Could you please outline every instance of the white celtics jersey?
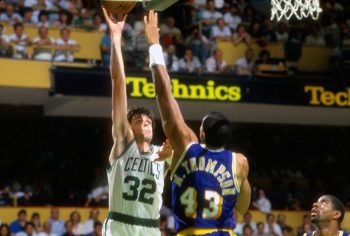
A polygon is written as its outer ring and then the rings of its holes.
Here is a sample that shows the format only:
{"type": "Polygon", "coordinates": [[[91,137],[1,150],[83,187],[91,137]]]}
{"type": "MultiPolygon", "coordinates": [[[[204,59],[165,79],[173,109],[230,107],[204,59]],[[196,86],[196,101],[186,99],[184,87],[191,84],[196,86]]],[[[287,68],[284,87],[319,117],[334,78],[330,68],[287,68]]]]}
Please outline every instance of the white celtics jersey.
{"type": "Polygon", "coordinates": [[[115,160],[112,165],[107,171],[109,186],[109,211],[123,214],[140,218],[151,219],[159,219],[159,213],[162,203],[162,195],[164,184],[164,173],[165,161],[157,162],[153,160],[158,157],[156,153],[159,147],[152,145],[150,153],[140,153],[134,139],[128,145],[118,159],[115,160]]]}

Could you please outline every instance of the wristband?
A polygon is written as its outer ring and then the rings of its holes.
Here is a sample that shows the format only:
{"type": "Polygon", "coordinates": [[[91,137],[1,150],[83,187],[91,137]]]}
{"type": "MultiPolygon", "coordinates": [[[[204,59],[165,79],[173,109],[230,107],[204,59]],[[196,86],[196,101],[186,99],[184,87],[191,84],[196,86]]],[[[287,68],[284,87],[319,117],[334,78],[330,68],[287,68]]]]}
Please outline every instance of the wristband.
{"type": "Polygon", "coordinates": [[[165,62],[163,53],[162,48],[159,44],[154,44],[149,47],[150,65],[149,65],[151,69],[154,65],[161,65],[165,66],[165,62]]]}

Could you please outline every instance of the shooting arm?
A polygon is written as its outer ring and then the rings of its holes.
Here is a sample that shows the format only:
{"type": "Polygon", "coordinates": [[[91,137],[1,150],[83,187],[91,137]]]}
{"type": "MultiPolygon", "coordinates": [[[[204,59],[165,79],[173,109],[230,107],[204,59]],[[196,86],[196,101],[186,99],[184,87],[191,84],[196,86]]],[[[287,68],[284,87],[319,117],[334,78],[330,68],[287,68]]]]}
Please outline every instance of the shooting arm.
{"type": "Polygon", "coordinates": [[[251,188],[248,180],[249,166],[248,162],[245,156],[241,154],[237,154],[236,158],[237,172],[238,178],[242,179],[241,180],[240,193],[239,193],[236,205],[236,211],[243,215],[248,209],[250,205],[251,193],[251,188]]]}

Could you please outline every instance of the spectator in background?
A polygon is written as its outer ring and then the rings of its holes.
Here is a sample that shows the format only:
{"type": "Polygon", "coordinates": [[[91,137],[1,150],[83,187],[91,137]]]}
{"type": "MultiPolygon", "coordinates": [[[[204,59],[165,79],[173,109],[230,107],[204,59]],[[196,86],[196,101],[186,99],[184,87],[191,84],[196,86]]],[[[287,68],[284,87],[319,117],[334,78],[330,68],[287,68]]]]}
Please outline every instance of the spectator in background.
{"type": "Polygon", "coordinates": [[[237,224],[235,229],[235,233],[242,235],[243,234],[243,230],[244,226],[248,225],[252,229],[253,233],[257,232],[257,227],[256,223],[252,221],[252,216],[250,212],[246,212],[243,216],[243,222],[237,224]]]}
{"type": "MultiPolygon", "coordinates": [[[[12,48],[10,44],[9,45],[9,40],[7,36],[4,33],[4,28],[2,24],[0,24],[0,57],[12,57],[12,48]]],[[[5,204],[5,203],[4,199],[2,195],[4,190],[0,191],[0,206],[5,204]]]]}
{"type": "Polygon", "coordinates": [[[209,41],[205,35],[204,36],[197,25],[193,27],[192,34],[188,36],[185,40],[185,47],[192,48],[193,55],[197,57],[200,60],[201,64],[204,64],[209,55],[210,47],[209,41]]]}
{"type": "Polygon", "coordinates": [[[258,200],[254,202],[253,201],[253,206],[257,209],[261,211],[262,213],[267,214],[271,212],[271,202],[267,199],[265,195],[265,191],[261,189],[259,191],[258,200]]]}
{"type": "Polygon", "coordinates": [[[74,235],[85,235],[85,230],[84,226],[81,222],[81,216],[79,212],[77,211],[73,211],[70,215],[70,220],[72,223],[72,227],[73,227],[72,231],[74,235]]]}
{"type": "Polygon", "coordinates": [[[159,31],[162,44],[165,48],[172,44],[177,46],[183,44],[183,40],[181,32],[181,30],[175,26],[175,18],[172,16],[168,16],[167,18],[166,16],[165,24],[161,24],[159,27],[160,30],[159,31]]]}
{"type": "Polygon", "coordinates": [[[57,61],[66,61],[73,62],[74,60],[74,52],[80,49],[80,47],[78,43],[74,40],[70,39],[70,30],[67,28],[62,28],[60,31],[60,38],[56,40],[55,44],[57,49],[55,53],[54,60],[57,61]]]}
{"type": "Polygon", "coordinates": [[[92,235],[93,236],[102,236],[102,223],[100,221],[96,221],[94,224],[93,228],[94,226],[94,229],[92,235]]]}
{"type": "Polygon", "coordinates": [[[284,226],[282,229],[282,232],[283,236],[294,236],[293,232],[293,228],[287,225],[288,226],[284,226]]]}
{"type": "Polygon", "coordinates": [[[252,42],[252,38],[250,34],[246,31],[246,29],[244,25],[240,24],[238,27],[237,32],[234,33],[232,38],[233,40],[233,44],[236,46],[240,44],[240,43],[244,43],[248,46],[250,46],[252,42]]]}
{"type": "Polygon", "coordinates": [[[93,20],[88,11],[88,9],[84,8],[82,8],[79,15],[73,22],[74,27],[86,30],[90,30],[94,29],[93,20]]]}
{"type": "Polygon", "coordinates": [[[328,2],[327,0],[326,9],[329,11],[344,11],[344,7],[339,3],[338,4],[337,0],[329,0],[328,2]]]}
{"type": "Polygon", "coordinates": [[[47,11],[43,10],[41,10],[38,16],[38,21],[37,26],[40,27],[44,26],[45,27],[49,28],[51,25],[49,20],[49,16],[47,11]]]}
{"type": "Polygon", "coordinates": [[[9,226],[6,224],[1,224],[0,222],[0,236],[9,236],[11,235],[10,232],[9,226]]]}
{"type": "Polygon", "coordinates": [[[0,22],[5,22],[11,25],[22,22],[22,18],[19,14],[15,12],[14,6],[10,4],[7,4],[6,6],[6,10],[5,12],[0,14],[0,22]]]}
{"type": "Polygon", "coordinates": [[[269,18],[264,18],[263,24],[262,27],[263,34],[265,38],[266,42],[276,42],[277,40],[276,34],[275,34],[272,22],[271,21],[269,18]]]}
{"type": "Polygon", "coordinates": [[[287,41],[289,37],[288,27],[286,23],[284,22],[279,22],[276,27],[275,33],[277,42],[283,42],[283,43],[287,41]]]}
{"type": "Polygon", "coordinates": [[[240,10],[237,4],[232,4],[232,5],[227,13],[225,13],[224,18],[225,23],[229,26],[232,31],[236,31],[238,27],[238,26],[242,21],[240,14],[240,10]]]}
{"type": "Polygon", "coordinates": [[[27,214],[26,210],[23,209],[19,211],[17,215],[17,220],[13,221],[10,225],[10,230],[11,234],[16,234],[22,231],[25,231],[25,229],[27,222],[27,214]]]}
{"type": "Polygon", "coordinates": [[[88,236],[92,236],[94,232],[94,226],[96,222],[99,222],[98,219],[100,213],[98,209],[96,208],[92,208],[90,212],[89,219],[84,223],[85,233],[88,236]]]}
{"type": "Polygon", "coordinates": [[[109,31],[108,27],[105,34],[101,39],[100,45],[101,55],[102,63],[103,67],[109,67],[110,63],[111,49],[111,44],[109,31]]]}
{"type": "Polygon", "coordinates": [[[24,231],[21,231],[15,234],[15,236],[34,236],[35,234],[34,228],[34,224],[31,222],[26,222],[24,229],[24,231]]]}
{"type": "Polygon", "coordinates": [[[282,236],[282,231],[278,224],[275,221],[275,217],[272,213],[268,213],[266,216],[266,221],[264,227],[264,233],[273,235],[274,236],[282,236]]]}
{"type": "Polygon", "coordinates": [[[48,221],[47,221],[43,223],[43,230],[37,235],[40,236],[56,236],[58,235],[52,234],[51,229],[51,223],[48,221]]]}
{"type": "Polygon", "coordinates": [[[289,227],[286,223],[286,215],[281,213],[277,215],[277,218],[276,222],[279,226],[281,229],[282,230],[284,229],[282,228],[289,227]]]}
{"type": "Polygon", "coordinates": [[[179,60],[179,71],[183,72],[194,73],[200,73],[202,72],[202,68],[201,64],[199,60],[196,56],[193,56],[192,49],[190,48],[186,48],[185,51],[184,57],[179,60]]]}
{"type": "Polygon", "coordinates": [[[70,26],[72,22],[72,13],[68,11],[62,10],[59,13],[59,17],[58,21],[57,21],[53,23],[53,27],[62,28],[66,28],[70,27],[70,26]]]}
{"type": "Polygon", "coordinates": [[[163,215],[161,215],[160,218],[160,226],[161,236],[170,236],[172,235],[170,231],[167,226],[167,217],[163,215]]]}
{"type": "Polygon", "coordinates": [[[253,230],[250,225],[247,224],[243,226],[243,231],[242,236],[252,236],[253,234],[253,230]]]}
{"type": "Polygon", "coordinates": [[[270,233],[266,233],[264,232],[264,228],[265,226],[263,222],[258,222],[257,225],[257,229],[255,233],[254,232],[253,236],[274,236],[270,233]]]}
{"type": "Polygon", "coordinates": [[[96,31],[97,30],[99,32],[104,32],[104,34],[107,30],[107,26],[102,20],[101,16],[97,13],[96,13],[94,14],[93,15],[93,25],[96,31]]]}
{"type": "Polygon", "coordinates": [[[316,228],[311,222],[311,219],[309,214],[306,214],[303,216],[302,223],[297,229],[297,236],[301,236],[305,233],[308,233],[313,231],[317,229],[316,228]]]}
{"type": "Polygon", "coordinates": [[[65,229],[65,234],[64,232],[63,236],[78,236],[74,234],[73,231],[73,224],[72,220],[67,220],[69,221],[66,221],[64,225],[65,229]]]}
{"type": "Polygon", "coordinates": [[[34,232],[35,234],[39,234],[42,230],[43,232],[43,228],[41,224],[40,217],[39,213],[38,212],[34,212],[31,217],[31,221],[33,224],[34,228],[34,232]]]}
{"type": "Polygon", "coordinates": [[[168,71],[175,72],[179,71],[179,61],[176,55],[176,48],[173,44],[169,45],[163,53],[164,57],[165,64],[168,71]]]}
{"type": "Polygon", "coordinates": [[[64,234],[66,230],[65,229],[65,225],[64,221],[60,220],[59,215],[59,209],[56,207],[52,207],[50,213],[49,223],[51,224],[51,233],[57,236],[60,236],[64,234]]]}
{"type": "Polygon", "coordinates": [[[24,10],[24,14],[23,18],[22,23],[26,25],[33,25],[37,24],[37,22],[33,17],[33,9],[29,7],[25,7],[24,10]]]}
{"type": "Polygon", "coordinates": [[[219,18],[216,23],[217,24],[213,26],[211,32],[211,39],[215,45],[216,40],[223,41],[231,41],[232,35],[231,31],[229,27],[225,25],[225,22],[223,18],[219,18]]]}
{"type": "Polygon", "coordinates": [[[257,13],[255,11],[254,7],[251,5],[249,4],[245,6],[242,19],[242,23],[245,25],[249,28],[255,20],[259,20],[257,18],[257,13]]]}
{"type": "Polygon", "coordinates": [[[261,26],[259,21],[254,21],[252,24],[250,32],[250,34],[252,38],[253,42],[254,42],[260,46],[263,47],[265,47],[267,44],[266,36],[261,26]]]}
{"type": "Polygon", "coordinates": [[[215,49],[213,53],[213,56],[207,59],[206,62],[206,71],[210,73],[222,73],[225,69],[226,65],[226,61],[223,58],[223,51],[220,49],[215,49]]]}
{"type": "Polygon", "coordinates": [[[8,38],[11,43],[15,44],[15,48],[16,52],[14,55],[15,58],[25,58],[27,57],[27,53],[26,46],[30,45],[32,42],[30,38],[25,34],[24,33],[24,27],[22,23],[16,23],[14,26],[14,34],[10,35],[8,38]]]}
{"type": "Polygon", "coordinates": [[[52,52],[51,48],[41,48],[40,47],[54,45],[55,42],[54,39],[48,36],[48,28],[44,26],[38,28],[38,35],[37,37],[33,39],[33,45],[35,45],[39,47],[39,48],[35,48],[33,58],[36,60],[52,60],[52,52]]]}
{"type": "Polygon", "coordinates": [[[326,45],[323,34],[322,33],[318,25],[313,24],[313,25],[310,26],[309,33],[306,37],[305,41],[305,45],[314,46],[324,46],[326,45]]]}
{"type": "MultiPolygon", "coordinates": [[[[248,48],[245,53],[245,56],[239,59],[235,62],[235,71],[237,75],[244,76],[250,76],[253,74],[254,64],[254,52],[252,49],[248,48]]],[[[253,203],[254,205],[254,202],[253,203]]]]}
{"type": "Polygon", "coordinates": [[[213,0],[209,0],[207,1],[206,10],[204,10],[202,16],[203,30],[203,34],[207,36],[205,37],[210,37],[210,33],[212,28],[216,23],[216,22],[218,19],[223,17],[222,13],[216,10],[215,5],[215,1],[213,0]]]}

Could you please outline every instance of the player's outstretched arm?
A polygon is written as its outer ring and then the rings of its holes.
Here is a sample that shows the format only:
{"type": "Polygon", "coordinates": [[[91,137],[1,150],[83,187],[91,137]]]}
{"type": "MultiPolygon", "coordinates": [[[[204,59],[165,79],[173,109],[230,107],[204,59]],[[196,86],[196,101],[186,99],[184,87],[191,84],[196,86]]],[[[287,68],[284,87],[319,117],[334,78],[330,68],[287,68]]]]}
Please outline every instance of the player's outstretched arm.
{"type": "Polygon", "coordinates": [[[111,52],[110,69],[112,88],[112,119],[113,123],[112,132],[114,143],[109,159],[110,163],[122,153],[126,146],[133,138],[133,134],[129,123],[127,119],[127,105],[126,82],[123,59],[121,49],[122,32],[126,18],[126,15],[113,15],[109,11],[102,7],[103,12],[107,23],[110,30],[111,44],[111,52]]]}
{"type": "Polygon", "coordinates": [[[237,177],[242,180],[241,181],[240,191],[236,204],[236,211],[243,215],[248,209],[250,205],[251,195],[251,188],[248,180],[249,166],[247,159],[244,155],[240,154],[237,154],[236,159],[237,169],[237,177]]]}
{"type": "Polygon", "coordinates": [[[165,66],[162,50],[159,41],[158,16],[152,9],[144,19],[146,39],[150,45],[150,65],[152,70],[152,74],[156,90],[158,107],[160,112],[163,128],[166,136],[170,141],[175,151],[173,159],[172,165],[176,164],[178,159],[189,143],[193,142],[197,142],[197,137],[193,132],[186,124],[184,120],[179,107],[171,91],[171,85],[169,76],[165,66]]]}

